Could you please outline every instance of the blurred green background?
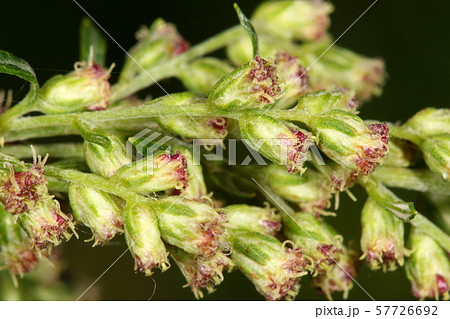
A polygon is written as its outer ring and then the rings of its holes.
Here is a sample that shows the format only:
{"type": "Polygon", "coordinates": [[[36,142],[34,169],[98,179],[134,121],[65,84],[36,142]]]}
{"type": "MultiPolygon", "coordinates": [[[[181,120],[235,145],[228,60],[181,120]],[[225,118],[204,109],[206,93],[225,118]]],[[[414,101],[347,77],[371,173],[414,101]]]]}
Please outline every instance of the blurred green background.
{"type": "MultiPolygon", "coordinates": [[[[425,1],[416,0],[404,1],[379,0],[367,14],[358,21],[337,43],[364,55],[384,57],[389,75],[383,95],[366,104],[361,112],[363,118],[391,121],[404,120],[426,106],[449,107],[447,90],[450,86],[450,61],[448,57],[450,46],[450,2],[445,0],[425,1]]],[[[70,71],[78,57],[78,27],[84,12],[72,1],[35,1],[3,0],[0,5],[2,16],[0,20],[0,49],[7,50],[28,61],[35,70],[41,84],[53,75],[70,71]]],[[[233,1],[132,1],[119,1],[79,0],[80,4],[125,48],[130,48],[135,42],[134,33],[143,24],[149,24],[158,16],[176,24],[180,32],[191,44],[195,44],[237,23],[237,19],[232,6],[233,1]]],[[[189,288],[182,288],[185,282],[175,265],[164,274],[157,272],[153,280],[133,272],[133,260],[127,252],[96,284],[94,288],[102,300],[146,300],[152,296],[152,300],[194,300],[189,288]],[[157,286],[153,296],[155,282],[157,286]]],[[[68,267],[63,278],[70,282],[78,282],[76,294],[89,286],[127,247],[122,239],[117,239],[108,246],[92,248],[81,240],[72,240],[64,246],[63,254],[68,267]]],[[[403,268],[392,273],[371,272],[362,264],[357,280],[376,300],[403,300],[413,298],[403,268]]],[[[341,196],[342,205],[337,218],[328,219],[347,239],[358,243],[360,233],[359,212],[364,201],[364,193],[356,189],[357,203],[352,203],[345,195],[341,196]]],[[[263,300],[247,279],[237,271],[228,275],[216,293],[206,296],[205,300],[263,300]]],[[[347,0],[334,2],[336,11],[332,14],[331,33],[337,38],[373,1],[347,0]]],[[[116,63],[116,71],[120,70],[124,57],[123,51],[108,38],[109,49],[107,63],[116,63]]],[[[19,99],[24,90],[22,81],[0,74],[0,88],[12,88],[17,94],[14,98],[19,99]]],[[[308,300],[325,299],[312,289],[310,280],[305,277],[298,299],[308,300]]],[[[249,16],[260,1],[239,1],[239,6],[249,16]]],[[[368,296],[356,285],[349,295],[349,300],[367,300],[368,296]]],[[[161,83],[170,93],[183,89],[177,80],[166,80],[161,83]]],[[[163,94],[156,86],[145,92],[157,96],[163,94]]],[[[415,194],[400,194],[406,199],[415,200],[415,194]]],[[[91,236],[81,232],[83,240],[91,236]]]]}

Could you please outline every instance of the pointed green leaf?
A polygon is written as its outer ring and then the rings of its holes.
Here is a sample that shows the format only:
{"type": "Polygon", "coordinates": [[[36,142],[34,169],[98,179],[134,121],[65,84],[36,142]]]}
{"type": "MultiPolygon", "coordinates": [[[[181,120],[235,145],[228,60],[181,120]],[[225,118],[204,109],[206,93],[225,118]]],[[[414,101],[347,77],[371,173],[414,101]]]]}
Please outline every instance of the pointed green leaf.
{"type": "Polygon", "coordinates": [[[99,65],[104,66],[105,62],[107,47],[107,42],[105,38],[102,33],[88,17],[83,17],[80,27],[80,61],[88,61],[90,53],[90,47],[93,46],[93,61],[99,65]]]}
{"type": "Polygon", "coordinates": [[[249,36],[251,40],[253,49],[253,57],[255,57],[260,54],[259,53],[258,40],[257,34],[253,26],[250,21],[241,10],[237,4],[238,3],[234,3],[234,7],[238,16],[240,22],[242,26],[249,36]]]}
{"type": "Polygon", "coordinates": [[[8,74],[19,77],[33,84],[37,85],[38,83],[34,72],[30,65],[24,60],[19,58],[8,52],[0,50],[0,73],[8,74]]]}

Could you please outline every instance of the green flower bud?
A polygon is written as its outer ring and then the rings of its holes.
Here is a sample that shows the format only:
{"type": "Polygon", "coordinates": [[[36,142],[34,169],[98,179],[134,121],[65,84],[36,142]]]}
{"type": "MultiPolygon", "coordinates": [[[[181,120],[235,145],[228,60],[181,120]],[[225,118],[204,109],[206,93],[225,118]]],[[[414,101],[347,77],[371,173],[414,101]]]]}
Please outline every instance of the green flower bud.
{"type": "MultiPolygon", "coordinates": [[[[198,117],[194,119],[188,116],[165,116],[163,117],[159,117],[156,121],[162,128],[186,138],[205,139],[223,139],[227,134],[227,119],[222,117],[198,117]]],[[[186,105],[200,103],[204,103],[205,100],[196,96],[191,92],[184,92],[180,93],[174,94],[170,96],[164,96],[153,101],[156,103],[158,102],[165,105],[186,105]]]]}
{"type": "Polygon", "coordinates": [[[77,121],[77,125],[84,140],[84,152],[86,161],[91,171],[96,174],[107,178],[111,177],[121,166],[131,163],[126,154],[125,147],[118,137],[104,130],[98,128],[86,121],[77,121]]]}
{"type": "Polygon", "coordinates": [[[334,264],[331,269],[324,274],[319,275],[314,278],[313,281],[314,286],[316,286],[320,292],[325,294],[329,300],[333,300],[332,299],[331,293],[338,291],[343,291],[343,298],[347,299],[349,291],[353,288],[353,279],[356,275],[356,270],[355,266],[356,254],[354,251],[344,248],[343,253],[340,255],[339,264],[334,264]]]}
{"type": "Polygon", "coordinates": [[[273,162],[279,164],[286,165],[288,171],[294,173],[298,171],[303,172],[304,170],[303,165],[307,158],[307,153],[310,147],[313,143],[310,133],[295,126],[289,123],[285,123],[266,115],[246,115],[239,118],[239,125],[242,138],[253,148],[273,162]]]}
{"type": "Polygon", "coordinates": [[[126,187],[132,189],[137,193],[144,194],[171,189],[186,189],[188,181],[188,174],[186,170],[187,166],[186,158],[178,152],[174,154],[166,153],[147,157],[127,165],[122,166],[111,178],[111,180],[120,182],[126,187]]]}
{"type": "Polygon", "coordinates": [[[366,175],[370,174],[382,160],[388,150],[387,146],[388,142],[388,128],[386,124],[374,124],[366,126],[362,120],[357,116],[341,110],[332,110],[316,116],[311,116],[308,124],[319,141],[319,147],[326,155],[339,164],[356,172],[366,175]]]}
{"type": "Polygon", "coordinates": [[[233,72],[233,67],[227,63],[219,59],[211,57],[205,57],[197,59],[190,63],[177,74],[177,76],[188,90],[198,94],[202,94],[207,95],[218,81],[227,74],[233,72]]]}
{"type": "Polygon", "coordinates": [[[18,223],[31,239],[33,242],[33,247],[39,250],[45,249],[51,244],[55,246],[61,244],[64,239],[69,240],[72,236],[69,232],[69,227],[75,234],[73,222],[71,221],[72,217],[65,214],[61,211],[59,203],[50,196],[37,202],[33,209],[25,213],[20,214],[18,218],[18,223]]]}
{"type": "Polygon", "coordinates": [[[426,108],[417,113],[405,123],[402,127],[407,128],[423,136],[428,136],[446,133],[446,134],[450,134],[450,109],[446,109],[426,108]]]}
{"type": "Polygon", "coordinates": [[[174,259],[187,281],[185,287],[189,286],[197,299],[204,298],[203,290],[207,290],[207,293],[211,293],[215,291],[215,286],[219,285],[224,279],[222,272],[226,269],[230,272],[234,265],[230,258],[221,252],[218,252],[209,258],[205,258],[189,254],[177,247],[170,246],[169,251],[172,258],[174,259]]]}
{"type": "Polygon", "coordinates": [[[341,88],[346,88],[354,90],[359,101],[364,102],[371,99],[372,97],[381,95],[386,76],[384,64],[382,60],[378,58],[368,58],[348,50],[335,45],[330,48],[331,43],[331,39],[322,42],[303,45],[295,53],[300,59],[302,65],[309,65],[314,64],[308,72],[311,86],[313,90],[317,90],[341,88]],[[319,59],[317,58],[327,49],[327,53],[319,59]]]}
{"type": "Polygon", "coordinates": [[[256,27],[282,38],[289,40],[294,40],[311,41],[320,39],[327,30],[330,24],[328,15],[333,11],[333,7],[329,2],[315,1],[267,1],[262,3],[255,11],[252,17],[252,21],[256,27]]]}
{"type": "Polygon", "coordinates": [[[234,263],[255,286],[258,292],[262,294],[267,300],[290,300],[294,299],[300,288],[299,278],[306,274],[305,267],[307,263],[303,257],[301,250],[295,247],[289,247],[290,242],[281,243],[275,237],[264,235],[257,232],[237,231],[233,231],[228,235],[228,239],[232,246],[232,251],[231,256],[234,263]]]}
{"type": "Polygon", "coordinates": [[[21,278],[26,273],[35,269],[38,265],[38,257],[34,251],[29,248],[30,244],[26,236],[24,236],[22,229],[15,223],[12,215],[6,211],[2,205],[0,205],[0,269],[4,267],[9,269],[14,279],[18,274],[21,278]]]}
{"type": "Polygon", "coordinates": [[[418,145],[423,153],[424,159],[430,170],[442,175],[443,179],[450,180],[450,134],[440,134],[429,137],[424,138],[420,138],[418,145]]]}
{"type": "Polygon", "coordinates": [[[381,265],[384,271],[388,270],[393,272],[396,268],[396,262],[402,267],[404,260],[404,255],[407,253],[404,247],[404,227],[403,222],[392,214],[381,207],[373,200],[370,197],[366,202],[362,211],[361,218],[362,227],[361,246],[363,254],[360,259],[366,259],[372,270],[379,269],[381,265]]]}
{"type": "Polygon", "coordinates": [[[270,165],[264,169],[262,174],[265,176],[265,181],[276,194],[294,203],[298,204],[301,210],[319,214],[323,213],[325,209],[329,207],[332,193],[332,184],[324,175],[312,169],[308,169],[303,175],[289,174],[283,167],[275,165],[270,165]]]}
{"type": "Polygon", "coordinates": [[[110,85],[108,81],[112,68],[106,71],[100,66],[90,61],[88,62],[79,62],[75,63],[75,70],[65,75],[57,75],[48,80],[43,86],[40,91],[39,111],[48,114],[57,114],[77,112],[88,110],[96,111],[107,109],[110,97],[110,85]]]}
{"type": "Polygon", "coordinates": [[[412,252],[406,263],[406,271],[408,278],[412,284],[412,292],[418,299],[433,298],[438,299],[441,295],[444,300],[449,299],[450,267],[449,259],[444,250],[431,238],[413,228],[409,238],[409,247],[412,252]]]}
{"type": "Polygon", "coordinates": [[[113,195],[84,186],[79,184],[71,183],[68,191],[70,202],[75,218],[90,228],[93,232],[94,246],[110,241],[116,234],[123,233],[123,222],[122,218],[123,204],[121,200],[113,195]]]}
{"type": "Polygon", "coordinates": [[[258,56],[255,59],[240,67],[219,80],[210,93],[208,97],[209,103],[215,107],[225,110],[242,109],[263,107],[274,103],[279,96],[281,90],[276,68],[272,62],[265,60],[258,56]]]}
{"type": "Polygon", "coordinates": [[[252,232],[259,232],[268,235],[274,236],[281,228],[281,220],[280,215],[275,213],[275,209],[267,205],[264,208],[255,206],[251,206],[243,204],[237,204],[235,205],[230,205],[219,209],[218,211],[226,214],[227,222],[227,226],[233,229],[244,230],[252,232]]]}
{"type": "Polygon", "coordinates": [[[189,44],[182,38],[173,24],[167,23],[162,19],[156,19],[149,28],[143,27],[136,33],[136,37],[139,42],[129,50],[129,53],[134,59],[127,57],[120,75],[120,81],[127,81],[143,72],[142,68],[148,70],[155,66],[166,62],[172,58],[184,52],[189,48],[189,44]]]}
{"type": "Polygon", "coordinates": [[[125,236],[129,249],[135,260],[135,270],[145,273],[146,277],[153,274],[153,268],[158,267],[163,271],[167,270],[170,266],[168,259],[166,250],[160,236],[160,231],[158,227],[158,221],[155,213],[149,202],[127,202],[123,212],[123,217],[125,236]]]}
{"type": "Polygon", "coordinates": [[[317,114],[322,113],[333,110],[342,110],[351,113],[358,113],[359,104],[355,97],[354,92],[350,90],[340,89],[342,90],[326,90],[309,93],[301,97],[295,107],[296,110],[300,110],[310,114],[317,114]]]}
{"type": "Polygon", "coordinates": [[[290,55],[286,52],[278,52],[275,57],[275,64],[277,65],[277,69],[280,76],[285,81],[281,86],[282,93],[281,96],[274,105],[273,109],[285,109],[294,105],[300,97],[306,94],[310,89],[308,81],[308,76],[306,73],[306,69],[299,63],[299,59],[290,55]]]}
{"type": "Polygon", "coordinates": [[[223,236],[225,229],[224,225],[225,221],[223,216],[219,214],[211,207],[205,204],[186,199],[179,197],[166,197],[168,198],[158,200],[152,203],[152,207],[157,215],[162,238],[167,243],[178,247],[191,254],[198,256],[211,257],[217,252],[219,248],[226,248],[223,236]]]}
{"type": "Polygon", "coordinates": [[[331,270],[335,263],[339,261],[343,251],[343,238],[329,225],[318,220],[315,216],[308,212],[301,212],[289,217],[283,219],[284,232],[286,236],[302,249],[304,256],[312,262],[312,266],[311,270],[314,276],[320,274],[326,273],[331,270]]]}

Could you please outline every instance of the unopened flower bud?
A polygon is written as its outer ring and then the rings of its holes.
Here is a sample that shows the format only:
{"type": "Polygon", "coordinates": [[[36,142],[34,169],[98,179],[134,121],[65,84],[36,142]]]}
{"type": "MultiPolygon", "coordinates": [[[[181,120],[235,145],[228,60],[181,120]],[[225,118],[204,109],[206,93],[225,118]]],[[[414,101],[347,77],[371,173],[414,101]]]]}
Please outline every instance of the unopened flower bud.
{"type": "Polygon", "coordinates": [[[206,290],[207,293],[211,293],[215,291],[215,286],[219,285],[224,280],[223,271],[227,269],[230,271],[234,265],[231,259],[221,252],[218,252],[209,258],[204,258],[190,254],[177,247],[171,246],[169,248],[170,254],[180,269],[187,282],[185,286],[189,286],[197,299],[204,298],[203,290],[206,290]]]}
{"type": "Polygon", "coordinates": [[[48,80],[43,86],[40,91],[39,111],[48,114],[57,114],[77,112],[88,110],[96,111],[105,109],[109,106],[110,92],[110,85],[108,81],[110,75],[111,69],[106,71],[100,66],[90,61],[88,62],[79,62],[75,63],[75,70],[65,75],[57,75],[48,80]]]}
{"type": "Polygon", "coordinates": [[[267,1],[262,3],[255,11],[252,17],[252,21],[256,27],[282,38],[289,40],[294,40],[311,41],[320,39],[327,30],[330,24],[328,15],[333,11],[333,7],[330,3],[321,1],[299,1],[291,0],[289,1],[267,1]]]}
{"type": "Polygon", "coordinates": [[[408,278],[412,284],[412,291],[415,296],[420,299],[431,298],[439,299],[440,295],[444,299],[449,299],[450,283],[450,261],[444,250],[430,237],[414,229],[410,235],[408,248],[412,251],[411,256],[407,259],[406,266],[406,271],[408,278]]]}
{"type": "Polygon", "coordinates": [[[228,239],[232,246],[231,258],[236,265],[254,284],[258,292],[262,294],[267,300],[290,300],[294,299],[298,292],[300,287],[300,277],[306,274],[305,268],[307,263],[303,256],[300,248],[292,247],[290,242],[281,243],[275,237],[262,234],[257,232],[237,231],[233,231],[229,233],[228,239]]]}
{"type": "Polygon", "coordinates": [[[382,160],[388,150],[387,146],[388,142],[388,128],[386,124],[374,124],[366,126],[362,120],[357,116],[341,110],[332,110],[316,116],[312,116],[309,125],[313,132],[317,137],[319,141],[319,148],[329,157],[336,162],[359,173],[366,175],[370,174],[382,160]]]}
{"type": "Polygon", "coordinates": [[[307,153],[310,147],[313,143],[310,133],[295,126],[289,123],[285,123],[266,115],[246,115],[239,118],[239,125],[242,138],[253,148],[273,162],[279,164],[286,165],[288,171],[294,173],[298,171],[303,172],[304,170],[303,165],[307,158],[307,153]]]}
{"type": "MultiPolygon", "coordinates": [[[[227,119],[222,117],[198,117],[194,118],[187,116],[163,116],[156,119],[157,123],[163,128],[171,132],[179,135],[185,138],[206,139],[223,139],[227,134],[227,119]]],[[[200,103],[204,103],[205,99],[195,96],[195,94],[191,92],[183,92],[181,93],[173,94],[170,96],[165,96],[154,100],[154,103],[160,103],[166,105],[186,105],[200,103]]]]}
{"type": "Polygon", "coordinates": [[[357,258],[355,252],[344,247],[343,253],[340,255],[339,264],[334,264],[332,268],[324,274],[320,274],[313,279],[313,284],[318,288],[319,292],[324,293],[330,301],[332,299],[332,292],[343,292],[343,298],[347,299],[349,291],[353,288],[353,279],[356,274],[355,262],[357,258]]]}
{"type": "Polygon", "coordinates": [[[424,159],[429,168],[433,171],[441,175],[445,180],[450,180],[450,134],[440,134],[424,138],[420,138],[418,145],[423,154],[424,159]]]}
{"type": "Polygon", "coordinates": [[[77,125],[84,140],[84,152],[86,161],[91,171],[96,174],[107,178],[111,177],[121,166],[131,163],[126,154],[125,147],[118,137],[104,130],[98,128],[86,121],[77,121],[77,125]]]}
{"type": "Polygon", "coordinates": [[[310,89],[308,81],[308,76],[306,72],[306,68],[301,65],[298,58],[290,55],[286,52],[278,52],[275,57],[275,62],[280,78],[284,80],[284,83],[280,85],[282,93],[280,99],[278,99],[274,105],[273,109],[285,109],[294,105],[300,97],[306,94],[310,89]]]}
{"type": "Polygon", "coordinates": [[[256,55],[255,59],[242,66],[220,79],[209,94],[208,99],[211,104],[215,107],[225,110],[256,108],[262,108],[275,102],[278,98],[281,91],[280,85],[275,64],[256,55]]]}
{"type": "Polygon", "coordinates": [[[263,169],[263,174],[265,177],[265,181],[272,190],[280,196],[294,203],[298,204],[301,210],[317,214],[321,214],[325,209],[329,207],[332,194],[332,183],[327,177],[311,168],[301,175],[295,174],[289,174],[283,167],[276,165],[270,165],[263,169]]]}
{"type": "Polygon", "coordinates": [[[336,262],[339,262],[340,257],[343,252],[343,247],[342,243],[343,239],[331,226],[318,220],[315,216],[308,212],[301,212],[287,217],[283,220],[284,232],[286,236],[302,249],[304,256],[312,262],[311,272],[315,275],[330,271],[336,262]]]}
{"type": "Polygon", "coordinates": [[[450,109],[446,109],[426,108],[417,113],[405,123],[402,127],[407,128],[423,136],[428,136],[440,134],[450,134],[450,109]]]}
{"type": "Polygon", "coordinates": [[[177,76],[188,90],[198,94],[207,95],[218,81],[227,74],[233,72],[233,67],[222,60],[211,57],[203,57],[205,58],[200,58],[188,64],[186,68],[182,69],[181,71],[177,76]]]}
{"type": "Polygon", "coordinates": [[[128,51],[132,58],[127,57],[120,75],[120,81],[127,81],[144,71],[141,69],[148,70],[155,66],[168,61],[173,57],[185,52],[189,47],[189,45],[178,32],[175,25],[166,22],[162,19],[156,19],[149,28],[144,27],[139,30],[136,37],[139,42],[128,51]]]}
{"type": "Polygon", "coordinates": [[[244,204],[238,204],[234,205],[230,205],[219,209],[218,211],[225,213],[227,220],[227,226],[233,229],[244,230],[254,232],[259,232],[268,235],[274,236],[281,228],[281,220],[280,215],[275,213],[275,209],[271,208],[268,205],[264,208],[256,206],[252,206],[244,204]]]}
{"type": "Polygon", "coordinates": [[[342,110],[351,113],[358,113],[359,104],[357,100],[353,91],[344,89],[339,90],[326,90],[309,93],[301,97],[295,107],[296,110],[300,110],[306,112],[310,114],[317,114],[326,112],[332,110],[342,110]]]}
{"type": "Polygon", "coordinates": [[[140,203],[129,201],[125,206],[123,213],[125,236],[129,249],[135,260],[135,270],[145,273],[148,276],[153,273],[153,268],[159,267],[163,272],[170,267],[165,247],[161,239],[160,231],[158,227],[158,221],[155,213],[148,202],[144,202],[140,203]]]}
{"type": "Polygon", "coordinates": [[[122,218],[123,204],[121,200],[113,195],[88,187],[79,184],[71,183],[68,191],[70,202],[75,218],[90,228],[93,232],[94,246],[110,241],[116,234],[123,233],[123,222],[122,218]]]}
{"type": "Polygon", "coordinates": [[[404,257],[406,253],[404,246],[404,227],[403,222],[392,214],[381,207],[373,200],[370,197],[366,202],[362,211],[361,218],[362,227],[361,246],[363,254],[360,259],[366,259],[372,270],[379,269],[381,265],[384,271],[388,270],[393,272],[396,268],[396,262],[402,267],[404,261],[404,257]]]}
{"type": "Polygon", "coordinates": [[[300,47],[296,53],[304,65],[309,65],[314,64],[308,72],[311,86],[315,90],[327,90],[339,88],[346,88],[354,90],[357,98],[361,103],[371,99],[372,97],[381,95],[386,76],[384,62],[378,58],[369,58],[335,45],[329,48],[331,41],[323,41],[322,45],[312,44],[307,44],[300,47]],[[326,50],[326,54],[323,59],[318,57],[326,50]]]}
{"type": "Polygon", "coordinates": [[[205,204],[179,197],[166,197],[168,198],[158,200],[152,203],[152,207],[157,215],[162,238],[168,243],[178,247],[191,254],[198,256],[210,257],[216,253],[218,249],[226,247],[223,237],[225,229],[224,225],[225,221],[223,216],[218,213],[211,207],[205,204]]]}
{"type": "Polygon", "coordinates": [[[29,211],[19,215],[18,222],[22,228],[32,240],[34,248],[41,250],[46,248],[51,244],[55,246],[61,244],[64,239],[69,240],[73,236],[69,232],[70,228],[74,233],[74,226],[71,220],[71,215],[68,216],[61,211],[59,203],[50,196],[48,198],[42,199],[29,211]]]}
{"type": "Polygon", "coordinates": [[[26,273],[35,269],[38,265],[38,257],[34,251],[30,247],[30,243],[20,227],[15,223],[12,215],[6,211],[0,203],[0,268],[6,267],[11,273],[14,279],[17,275],[22,276],[26,273]]]}
{"type": "Polygon", "coordinates": [[[187,165],[186,158],[178,152],[174,154],[164,153],[153,156],[149,156],[127,165],[122,166],[111,178],[114,181],[118,181],[127,187],[132,189],[138,193],[144,194],[171,189],[173,188],[182,190],[187,187],[188,180],[187,165]]]}

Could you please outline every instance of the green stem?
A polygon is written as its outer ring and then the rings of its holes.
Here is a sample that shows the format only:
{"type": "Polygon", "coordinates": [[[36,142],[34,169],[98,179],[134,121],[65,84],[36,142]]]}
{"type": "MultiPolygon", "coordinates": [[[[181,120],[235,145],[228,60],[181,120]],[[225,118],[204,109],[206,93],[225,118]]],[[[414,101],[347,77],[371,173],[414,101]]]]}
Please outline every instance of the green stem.
{"type": "Polygon", "coordinates": [[[37,102],[37,97],[39,89],[38,84],[30,84],[30,90],[26,97],[20,102],[13,107],[9,109],[1,115],[0,120],[0,132],[6,130],[11,127],[11,123],[17,118],[23,115],[36,110],[37,106],[35,103],[37,102]]]}
{"type": "Polygon", "coordinates": [[[450,253],[450,238],[447,234],[421,214],[417,214],[417,215],[411,222],[412,225],[419,229],[426,234],[431,237],[443,247],[446,251],[450,253]]]}
{"type": "Polygon", "coordinates": [[[412,202],[406,202],[397,197],[395,194],[388,189],[380,182],[371,176],[362,178],[357,182],[364,187],[369,196],[374,200],[382,207],[386,210],[394,214],[398,218],[405,222],[409,222],[415,217],[417,213],[412,202]]]}
{"type": "Polygon", "coordinates": [[[140,90],[145,88],[159,80],[176,75],[182,65],[198,57],[202,56],[219,49],[236,40],[243,34],[240,26],[235,26],[218,34],[194,46],[187,51],[175,57],[166,63],[158,65],[147,72],[153,77],[149,77],[147,73],[144,72],[137,76],[129,82],[120,82],[113,86],[112,91],[112,102],[116,101],[131,95],[140,90]]]}
{"type": "MultiPolygon", "coordinates": [[[[55,143],[51,144],[45,144],[33,145],[34,148],[37,154],[43,155],[48,154],[53,158],[84,158],[83,151],[83,144],[79,143],[55,143]]],[[[32,158],[33,156],[31,145],[8,145],[0,149],[2,153],[10,154],[18,158],[32,158]]]]}
{"type": "Polygon", "coordinates": [[[389,167],[381,166],[374,171],[373,176],[388,187],[401,188],[423,192],[429,192],[435,194],[441,194],[445,195],[450,194],[450,182],[446,181],[439,175],[427,170],[412,169],[396,167],[389,167]]]}

